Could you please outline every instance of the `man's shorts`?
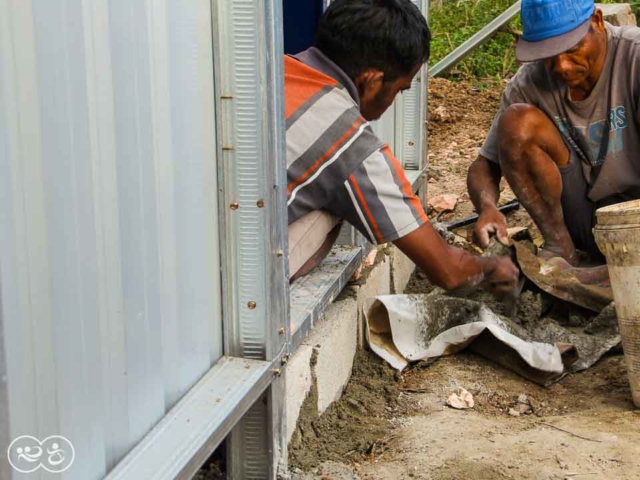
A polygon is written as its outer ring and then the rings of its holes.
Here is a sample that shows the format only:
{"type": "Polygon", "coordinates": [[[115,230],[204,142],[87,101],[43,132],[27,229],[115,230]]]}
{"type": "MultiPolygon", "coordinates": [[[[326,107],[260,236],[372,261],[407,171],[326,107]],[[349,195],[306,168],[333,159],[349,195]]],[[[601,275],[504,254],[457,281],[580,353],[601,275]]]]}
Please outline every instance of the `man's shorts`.
{"type": "Polygon", "coordinates": [[[324,211],[320,210],[309,213],[288,226],[289,259],[289,270],[291,279],[308,272],[320,263],[336,239],[335,230],[340,225],[340,219],[324,211]]]}
{"type": "Polygon", "coordinates": [[[593,260],[604,261],[604,257],[598,248],[592,231],[596,223],[596,217],[595,213],[598,208],[626,201],[622,196],[612,196],[597,202],[591,201],[588,197],[589,186],[584,176],[580,158],[572,148],[568,166],[559,167],[563,184],[561,202],[565,223],[576,248],[588,254],[593,260]]]}

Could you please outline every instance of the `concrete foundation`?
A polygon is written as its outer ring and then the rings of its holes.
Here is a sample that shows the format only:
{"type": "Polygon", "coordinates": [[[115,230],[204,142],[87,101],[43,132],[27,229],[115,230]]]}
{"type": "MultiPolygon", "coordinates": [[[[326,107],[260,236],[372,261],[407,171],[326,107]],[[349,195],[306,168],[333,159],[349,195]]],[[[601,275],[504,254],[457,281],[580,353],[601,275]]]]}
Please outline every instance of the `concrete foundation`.
{"type": "Polygon", "coordinates": [[[295,430],[301,407],[310,391],[312,387],[312,382],[313,378],[311,365],[312,361],[313,347],[303,344],[291,358],[288,363],[285,370],[286,386],[286,428],[287,440],[290,440],[295,430]]]}
{"type": "Polygon", "coordinates": [[[379,251],[374,264],[365,268],[356,282],[348,286],[338,300],[329,306],[315,328],[288,362],[284,374],[286,378],[287,436],[289,441],[295,431],[301,407],[312,390],[317,391],[317,404],[314,408],[318,416],[322,415],[333,402],[339,399],[350,378],[356,349],[364,347],[364,317],[362,306],[366,298],[393,293],[402,293],[412,275],[415,265],[394,246],[388,247],[377,247],[379,251]]]}

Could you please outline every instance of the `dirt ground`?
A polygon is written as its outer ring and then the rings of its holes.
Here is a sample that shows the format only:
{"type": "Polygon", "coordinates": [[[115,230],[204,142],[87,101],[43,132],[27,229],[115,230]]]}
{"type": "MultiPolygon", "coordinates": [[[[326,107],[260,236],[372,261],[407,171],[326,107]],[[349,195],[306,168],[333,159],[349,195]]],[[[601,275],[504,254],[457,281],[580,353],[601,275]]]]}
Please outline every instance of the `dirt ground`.
{"type": "MultiPolygon", "coordinates": [[[[467,82],[451,82],[446,79],[430,79],[429,94],[429,121],[428,125],[429,173],[428,198],[433,198],[443,194],[453,194],[459,197],[455,212],[442,215],[441,221],[448,221],[467,218],[475,212],[467,194],[466,179],[468,167],[476,158],[490,128],[495,114],[498,110],[502,90],[506,83],[489,84],[486,88],[480,89],[467,82]]],[[[537,231],[530,218],[523,209],[508,215],[508,227],[528,227],[532,229],[532,234],[537,236],[537,231]]],[[[516,198],[504,179],[501,186],[500,205],[504,204],[516,198]]],[[[471,240],[471,228],[457,233],[471,240]]],[[[431,212],[433,217],[437,212],[431,212]]]]}
{"type": "MultiPolygon", "coordinates": [[[[293,480],[388,479],[470,480],[531,479],[640,479],[640,415],[633,409],[623,356],[610,354],[586,372],[568,376],[550,388],[540,387],[472,353],[464,353],[441,359],[429,365],[418,365],[400,374],[367,351],[358,353],[352,378],[342,399],[331,406],[320,419],[309,414],[313,393],[307,401],[307,409],[290,445],[290,463],[293,480]],[[475,407],[469,410],[453,410],[445,405],[447,397],[460,386],[474,395],[475,407]]],[[[498,105],[501,84],[481,91],[468,84],[436,79],[430,85],[430,146],[431,178],[428,197],[451,192],[461,197],[455,211],[444,220],[465,218],[474,212],[466,194],[466,172],[485,136],[498,105]]],[[[428,290],[428,281],[417,272],[408,286],[411,294],[428,290]]],[[[531,221],[524,211],[509,215],[509,226],[531,227],[531,221]]],[[[502,196],[503,203],[513,197],[506,186],[502,196]]]]}

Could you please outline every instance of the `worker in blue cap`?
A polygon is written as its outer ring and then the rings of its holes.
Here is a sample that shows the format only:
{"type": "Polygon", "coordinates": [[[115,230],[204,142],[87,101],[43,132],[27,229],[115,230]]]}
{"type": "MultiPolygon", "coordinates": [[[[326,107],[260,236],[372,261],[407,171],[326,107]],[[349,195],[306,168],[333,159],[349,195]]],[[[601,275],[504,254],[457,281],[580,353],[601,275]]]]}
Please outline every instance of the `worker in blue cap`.
{"type": "Polygon", "coordinates": [[[499,197],[499,183],[503,175],[542,233],[545,243],[539,255],[545,258],[561,257],[575,267],[583,257],[577,250],[588,253],[594,260],[602,260],[592,233],[596,208],[640,197],[640,27],[615,27],[604,21],[602,13],[591,0],[523,0],[521,7],[523,33],[516,46],[516,56],[523,64],[504,91],[500,109],[478,157],[470,167],[468,175],[468,189],[479,216],[475,232],[480,244],[485,247],[493,234],[503,243],[507,243],[506,220],[496,207],[499,197]]]}

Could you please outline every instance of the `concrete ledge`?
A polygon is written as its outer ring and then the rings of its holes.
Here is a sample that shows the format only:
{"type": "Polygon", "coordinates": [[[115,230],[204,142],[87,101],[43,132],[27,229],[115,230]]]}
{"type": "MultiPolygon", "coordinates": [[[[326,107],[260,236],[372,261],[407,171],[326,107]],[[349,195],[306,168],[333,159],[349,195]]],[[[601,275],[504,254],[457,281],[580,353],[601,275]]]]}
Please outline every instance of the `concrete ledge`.
{"type": "Polygon", "coordinates": [[[339,399],[350,378],[356,349],[364,346],[364,323],[363,304],[365,299],[379,295],[403,292],[415,268],[414,264],[393,245],[377,247],[378,252],[372,265],[365,265],[358,278],[346,287],[335,302],[328,306],[310,333],[290,359],[285,369],[287,438],[291,440],[297,429],[300,415],[313,418],[322,415],[331,404],[339,399]]]}

